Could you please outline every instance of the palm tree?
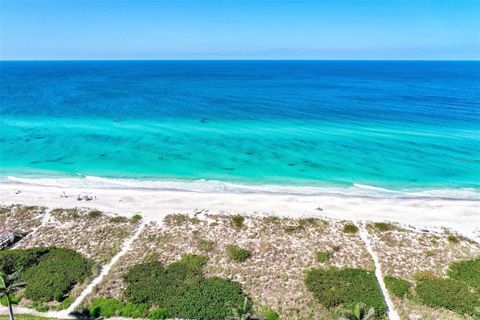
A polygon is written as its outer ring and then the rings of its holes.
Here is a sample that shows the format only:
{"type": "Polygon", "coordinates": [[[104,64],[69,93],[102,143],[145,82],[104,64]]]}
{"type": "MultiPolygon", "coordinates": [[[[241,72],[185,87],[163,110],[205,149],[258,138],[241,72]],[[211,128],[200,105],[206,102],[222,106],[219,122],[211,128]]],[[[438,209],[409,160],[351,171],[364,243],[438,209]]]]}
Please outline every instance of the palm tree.
{"type": "Polygon", "coordinates": [[[375,318],[375,312],[373,307],[369,307],[363,303],[357,303],[350,309],[344,310],[341,315],[340,319],[345,320],[374,320],[375,318]]]}
{"type": "Polygon", "coordinates": [[[18,271],[10,275],[6,275],[6,274],[0,271],[0,297],[6,296],[6,298],[10,316],[10,320],[14,320],[14,316],[12,307],[10,299],[10,295],[14,293],[25,285],[17,281],[20,271],[18,271]]]}

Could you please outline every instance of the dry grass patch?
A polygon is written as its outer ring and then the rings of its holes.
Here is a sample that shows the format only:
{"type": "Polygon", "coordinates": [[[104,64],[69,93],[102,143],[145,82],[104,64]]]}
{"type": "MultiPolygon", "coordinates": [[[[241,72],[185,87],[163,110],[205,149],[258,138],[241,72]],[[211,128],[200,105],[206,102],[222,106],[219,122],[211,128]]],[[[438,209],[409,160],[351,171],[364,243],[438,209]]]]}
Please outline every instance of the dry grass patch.
{"type": "Polygon", "coordinates": [[[122,219],[122,221],[117,223],[111,223],[112,217],[104,214],[96,210],[72,209],[55,209],[50,212],[49,220],[41,227],[37,231],[34,237],[26,237],[19,245],[20,248],[28,248],[42,246],[55,246],[69,248],[75,250],[101,264],[108,262],[120,249],[125,240],[133,234],[134,230],[138,227],[138,223],[133,223],[128,219],[122,219]]]}
{"type": "Polygon", "coordinates": [[[7,229],[13,231],[24,233],[28,233],[41,225],[42,219],[45,213],[45,208],[36,206],[28,206],[13,205],[9,206],[0,206],[0,231],[3,229],[7,229]]]}
{"type": "Polygon", "coordinates": [[[413,280],[415,273],[427,270],[436,276],[445,276],[450,263],[457,261],[470,259],[480,254],[480,245],[470,240],[455,235],[456,240],[452,242],[451,238],[453,234],[450,232],[428,232],[412,229],[396,229],[385,231],[379,231],[373,227],[369,229],[369,234],[374,250],[378,253],[380,261],[386,275],[398,276],[407,279],[413,280]]]}

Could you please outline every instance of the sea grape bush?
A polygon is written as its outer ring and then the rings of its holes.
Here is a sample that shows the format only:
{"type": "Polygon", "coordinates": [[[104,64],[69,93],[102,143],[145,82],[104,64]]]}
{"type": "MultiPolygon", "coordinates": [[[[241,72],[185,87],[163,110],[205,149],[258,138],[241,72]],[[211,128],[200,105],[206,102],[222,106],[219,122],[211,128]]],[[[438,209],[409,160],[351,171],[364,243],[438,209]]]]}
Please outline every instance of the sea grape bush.
{"type": "Polygon", "coordinates": [[[400,298],[402,298],[406,297],[409,292],[412,285],[410,282],[399,277],[391,276],[385,276],[384,279],[385,284],[389,292],[390,292],[394,295],[400,298]]]}
{"type": "Polygon", "coordinates": [[[21,249],[4,251],[0,253],[0,264],[2,271],[8,274],[20,270],[20,280],[25,282],[25,287],[24,296],[34,301],[45,302],[54,301],[62,301],[74,285],[83,281],[93,273],[93,262],[73,250],[64,248],[49,247],[45,248],[21,249]]]}
{"type": "Polygon", "coordinates": [[[241,285],[236,282],[216,277],[204,278],[202,269],[207,260],[206,256],[196,255],[186,255],[180,260],[165,266],[156,261],[152,261],[132,266],[124,276],[127,286],[124,294],[132,304],[147,304],[150,308],[157,307],[161,310],[157,312],[170,317],[204,319],[224,319],[234,316],[239,309],[243,313],[251,312],[252,306],[252,301],[242,290],[241,285]]]}
{"type": "Polygon", "coordinates": [[[306,272],[305,283],[309,291],[311,291],[316,299],[327,308],[334,308],[340,305],[346,304],[346,305],[359,303],[363,303],[369,307],[373,307],[377,316],[383,316],[386,312],[386,306],[378,283],[373,272],[361,269],[353,268],[337,269],[339,268],[330,268],[326,269],[312,269],[306,272]]]}
{"type": "Polygon", "coordinates": [[[54,300],[58,301],[62,301],[64,297],[75,284],[83,281],[92,274],[92,262],[73,250],[60,248],[55,248],[40,257],[38,264],[31,267],[22,274],[22,278],[26,283],[25,296],[33,300],[46,302],[54,300]]]}
{"type": "Polygon", "coordinates": [[[417,283],[415,290],[423,304],[434,308],[439,307],[445,308],[461,314],[473,315],[477,307],[480,306],[480,295],[465,283],[451,279],[427,279],[417,283]]]}
{"type": "Polygon", "coordinates": [[[448,272],[449,277],[456,280],[469,284],[471,286],[475,287],[477,291],[480,291],[480,257],[472,260],[462,261],[457,262],[450,264],[448,272]]]}

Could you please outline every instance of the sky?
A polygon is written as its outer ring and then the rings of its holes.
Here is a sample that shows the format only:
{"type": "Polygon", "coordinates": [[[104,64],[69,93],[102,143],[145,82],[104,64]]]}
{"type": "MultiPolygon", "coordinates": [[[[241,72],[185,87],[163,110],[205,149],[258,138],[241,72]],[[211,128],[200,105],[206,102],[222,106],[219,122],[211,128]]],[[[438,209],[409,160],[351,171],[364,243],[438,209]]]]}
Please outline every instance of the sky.
{"type": "Polygon", "coordinates": [[[294,59],[375,60],[384,59],[403,60],[480,60],[480,1],[411,1],[407,0],[389,1],[373,0],[341,1],[249,1],[245,0],[189,1],[139,1],[88,0],[80,1],[59,0],[51,1],[0,0],[0,60],[161,59],[294,59]]]}

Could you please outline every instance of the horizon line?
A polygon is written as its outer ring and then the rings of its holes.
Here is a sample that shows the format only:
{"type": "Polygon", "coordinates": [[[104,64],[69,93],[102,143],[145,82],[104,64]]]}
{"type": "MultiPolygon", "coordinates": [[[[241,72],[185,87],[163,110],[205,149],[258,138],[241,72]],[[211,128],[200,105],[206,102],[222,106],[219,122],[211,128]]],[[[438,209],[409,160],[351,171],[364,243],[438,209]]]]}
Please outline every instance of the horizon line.
{"type": "Polygon", "coordinates": [[[381,61],[388,62],[386,61],[399,62],[403,61],[416,62],[414,61],[421,62],[480,62],[480,59],[90,59],[85,59],[0,59],[0,62],[53,62],[98,61],[340,61],[377,61],[381,61]]]}

